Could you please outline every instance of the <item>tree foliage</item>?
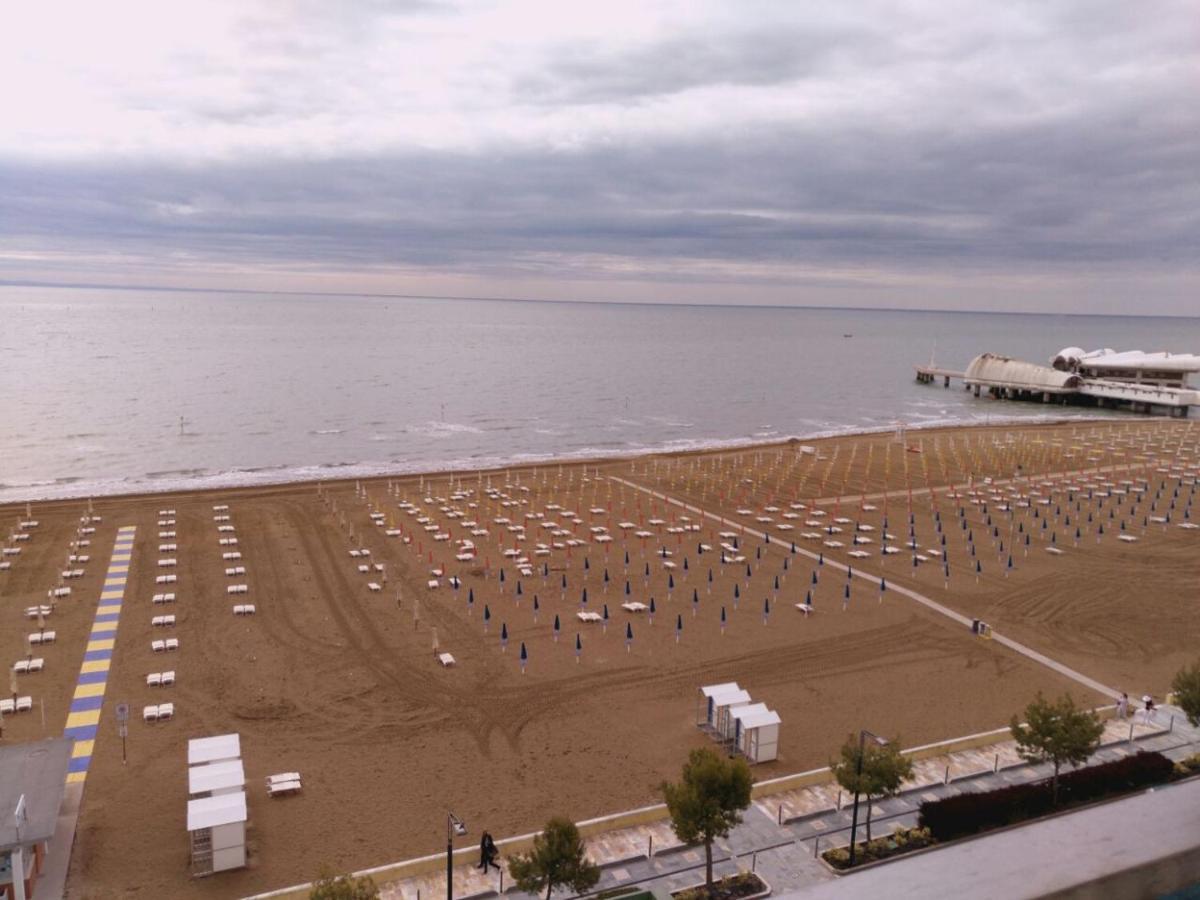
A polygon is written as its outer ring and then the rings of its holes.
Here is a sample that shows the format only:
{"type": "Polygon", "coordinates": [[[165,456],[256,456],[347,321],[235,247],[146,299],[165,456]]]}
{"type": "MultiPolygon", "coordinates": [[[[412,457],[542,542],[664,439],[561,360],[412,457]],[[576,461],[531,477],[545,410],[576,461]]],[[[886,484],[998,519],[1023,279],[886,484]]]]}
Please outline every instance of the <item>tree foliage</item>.
{"type": "Polygon", "coordinates": [[[706,854],[706,887],[712,886],[712,843],[716,838],[725,836],[742,821],[741,812],[750,805],[753,779],[747,764],[743,759],[732,760],[724,758],[709,748],[698,748],[691,751],[682,771],[681,781],[673,784],[664,782],[661,787],[676,836],[686,843],[704,842],[706,854]]]}
{"type": "Polygon", "coordinates": [[[831,762],[831,769],[839,785],[849,793],[858,793],[867,797],[866,840],[871,841],[872,798],[890,797],[898,793],[904,781],[912,776],[912,761],[902,754],[898,738],[881,745],[874,741],[862,742],[860,736],[851,734],[840,749],[838,761],[831,762]],[[860,743],[862,756],[861,774],[859,770],[860,743]]]}
{"type": "Polygon", "coordinates": [[[336,875],[324,868],[317,881],[313,883],[309,896],[310,900],[378,900],[379,890],[374,881],[368,876],[336,875]]]}
{"type": "Polygon", "coordinates": [[[1179,671],[1175,676],[1172,682],[1172,690],[1176,703],[1186,715],[1190,724],[1194,727],[1200,726],[1200,660],[1190,666],[1179,671]]]}
{"type": "Polygon", "coordinates": [[[579,895],[595,885],[600,877],[600,869],[586,858],[586,848],[575,824],[564,817],[554,817],[548,821],[543,831],[534,838],[533,847],[528,853],[515,855],[509,858],[508,865],[509,871],[519,889],[537,895],[544,887],[547,900],[556,886],[568,886],[579,895]]]}
{"type": "Polygon", "coordinates": [[[1057,805],[1060,768],[1065,762],[1076,768],[1086,761],[1098,747],[1105,726],[1095,712],[1077,708],[1072,698],[1066,693],[1056,701],[1047,700],[1040,692],[1024,711],[1025,725],[1014,714],[1010,726],[1020,756],[1028,762],[1051,762],[1054,769],[1052,784],[1053,800],[1057,805]]]}

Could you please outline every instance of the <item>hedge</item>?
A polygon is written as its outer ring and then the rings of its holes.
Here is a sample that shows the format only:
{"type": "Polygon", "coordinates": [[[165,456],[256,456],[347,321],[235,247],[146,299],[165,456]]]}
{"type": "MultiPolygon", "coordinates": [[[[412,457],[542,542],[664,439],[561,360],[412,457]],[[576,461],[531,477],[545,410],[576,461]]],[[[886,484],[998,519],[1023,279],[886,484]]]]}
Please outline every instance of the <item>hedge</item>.
{"type": "MultiPolygon", "coordinates": [[[[1016,785],[985,792],[968,793],[923,803],[920,808],[919,826],[928,829],[936,840],[946,841],[1015,823],[1054,811],[1051,779],[1039,782],[1016,785]]],[[[1115,761],[1066,772],[1059,779],[1059,808],[1078,804],[1168,781],[1173,775],[1173,762],[1158,752],[1140,752],[1115,761]]]]}

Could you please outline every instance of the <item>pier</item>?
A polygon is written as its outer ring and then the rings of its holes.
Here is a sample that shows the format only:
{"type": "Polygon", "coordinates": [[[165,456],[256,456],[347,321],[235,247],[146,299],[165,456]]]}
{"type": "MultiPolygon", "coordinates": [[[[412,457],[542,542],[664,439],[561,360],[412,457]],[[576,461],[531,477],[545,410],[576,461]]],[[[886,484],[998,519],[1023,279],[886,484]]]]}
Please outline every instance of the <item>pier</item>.
{"type": "Polygon", "coordinates": [[[915,365],[916,381],[932,385],[940,379],[944,388],[949,388],[953,379],[959,379],[978,398],[985,392],[992,398],[1125,409],[1138,413],[1187,417],[1191,406],[1200,404],[1200,392],[1188,385],[1188,375],[1200,371],[1200,356],[1185,354],[1097,351],[1086,353],[1078,348],[1066,348],[1053,359],[1053,366],[1044,366],[992,353],[978,355],[963,372],[939,366],[932,363],[915,365]]]}

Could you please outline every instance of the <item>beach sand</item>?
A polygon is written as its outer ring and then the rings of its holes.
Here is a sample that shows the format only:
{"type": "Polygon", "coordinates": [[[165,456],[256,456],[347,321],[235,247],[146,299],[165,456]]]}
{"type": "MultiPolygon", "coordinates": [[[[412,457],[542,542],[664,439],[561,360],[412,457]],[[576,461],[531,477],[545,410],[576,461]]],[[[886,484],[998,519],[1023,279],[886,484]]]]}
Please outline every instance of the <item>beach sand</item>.
{"type": "MultiPolygon", "coordinates": [[[[791,444],[732,451],[418,478],[341,483],[98,499],[87,570],[46,623],[59,632],[43,673],[21,677],[20,690],[35,696],[36,712],[5,720],[5,741],[61,734],[117,526],[137,525],[133,562],[71,867],[71,897],[242,895],[311,879],[321,866],[355,870],[439,850],[447,808],[498,837],[535,830],[553,813],[581,819],[660,801],[657,784],[676,775],[689,749],[710,743],[694,724],[700,685],[735,680],[782,716],[780,760],[754,767],[759,779],[825,766],[847,734],[864,726],[913,746],[1002,726],[1040,690],[1094,704],[1110,700],[898,594],[856,579],[844,610],[845,574],[791,552],[790,542],[919,591],[1116,689],[1160,694],[1200,640],[1200,620],[1191,609],[1200,566],[1195,532],[1178,527],[1195,475],[1197,431],[1189,423],[1132,421],[1019,429],[957,429],[908,435],[904,446],[888,434],[812,441],[813,454],[791,444]],[[202,880],[188,876],[186,741],[231,731],[240,732],[248,782],[250,867],[202,880]],[[1142,527],[1153,489],[1127,526],[1138,541],[1095,540],[1100,487],[1087,502],[1094,523],[1077,547],[1059,515],[1033,501],[1008,517],[979,505],[982,478],[1010,479],[1019,463],[1024,480],[1048,472],[1105,469],[1091,479],[1148,478],[1177,504],[1173,522],[1142,527]],[[879,561],[883,516],[899,544],[908,539],[909,488],[914,529],[922,546],[941,546],[933,514],[941,515],[952,575],[947,588],[940,563],[922,563],[914,576],[909,550],[879,561]],[[774,532],[771,544],[741,535],[736,552],[746,561],[721,564],[720,531],[738,530],[664,502],[623,482],[662,492],[746,527],[774,532]],[[1038,529],[1027,556],[1019,545],[1009,574],[996,541],[1012,539],[1035,511],[1053,518],[1058,556],[1038,529]],[[227,503],[242,560],[223,561],[212,506],[227,503]],[[152,606],[162,556],[178,558],[175,606],[152,606]],[[280,770],[302,773],[302,795],[269,800],[261,779],[280,770]],[[111,708],[123,700],[133,709],[125,766],[111,708]],[[161,508],[175,508],[176,552],[158,552],[161,508]],[[154,726],[139,721],[143,704],[174,701],[176,719],[154,726]],[[971,478],[977,497],[958,492],[973,541],[963,538],[958,506],[943,488],[971,478]],[[590,611],[609,607],[608,628],[575,619],[586,586],[590,611]],[[518,545],[536,573],[521,580],[502,551],[518,545]],[[175,687],[148,688],[144,675],[169,667],[178,673],[175,687]],[[398,502],[412,502],[450,541],[439,541],[398,502]],[[455,561],[453,544],[466,536],[478,545],[474,562],[455,561]],[[625,613],[619,604],[652,596],[658,615],[625,613]],[[432,630],[459,664],[444,670],[432,654],[432,630]],[[849,559],[854,534],[873,537],[869,559],[849,559]],[[150,641],[177,636],[178,653],[153,654],[150,641]],[[812,586],[818,575],[811,617],[792,608],[812,586]],[[233,602],[256,603],[257,616],[234,617],[233,602]],[[151,617],[175,613],[174,629],[153,628],[151,617]],[[522,543],[497,518],[527,525],[522,543]],[[436,591],[425,586],[436,566],[446,570],[436,591]],[[571,548],[557,529],[592,542],[571,548]],[[233,582],[249,585],[244,598],[225,594],[233,582]],[[608,528],[612,543],[595,543],[594,527],[608,528]],[[530,654],[524,675],[517,659],[522,641],[530,654]],[[247,575],[229,579],[224,569],[244,564],[247,575]],[[472,538],[468,519],[490,532],[472,538]]],[[[35,503],[38,526],[0,583],[6,625],[0,643],[4,664],[25,656],[22,611],[55,585],[86,502],[35,503]]],[[[5,533],[25,512],[11,505],[0,509],[5,533]]]]}

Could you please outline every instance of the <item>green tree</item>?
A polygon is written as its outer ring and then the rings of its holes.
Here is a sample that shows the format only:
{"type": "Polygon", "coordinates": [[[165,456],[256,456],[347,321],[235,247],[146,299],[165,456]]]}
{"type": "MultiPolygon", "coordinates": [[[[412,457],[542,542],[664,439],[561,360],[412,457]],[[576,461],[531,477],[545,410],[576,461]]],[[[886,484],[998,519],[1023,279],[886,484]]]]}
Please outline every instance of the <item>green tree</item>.
{"type": "Polygon", "coordinates": [[[1056,701],[1046,700],[1040,691],[1024,712],[1025,725],[1014,715],[1011,720],[1010,729],[1021,757],[1028,762],[1051,762],[1054,769],[1052,782],[1053,804],[1058,804],[1059,775],[1061,767],[1065,762],[1077,767],[1086,761],[1098,747],[1104,728],[1103,721],[1092,711],[1079,709],[1067,693],[1056,701]]]}
{"type": "Polygon", "coordinates": [[[676,835],[686,843],[704,842],[706,857],[706,888],[712,890],[712,843],[718,837],[725,837],[742,820],[741,811],[750,806],[752,778],[748,765],[743,759],[728,760],[708,748],[698,748],[690,752],[688,762],[683,766],[681,782],[674,784],[664,782],[661,787],[676,835]]]}
{"type": "Polygon", "coordinates": [[[1200,661],[1177,672],[1172,682],[1172,690],[1176,704],[1182,709],[1193,727],[1200,726],[1200,661]]]}
{"type": "Polygon", "coordinates": [[[912,776],[912,761],[901,753],[898,739],[881,745],[873,741],[862,743],[862,756],[861,775],[859,769],[860,740],[858,736],[850,735],[840,749],[839,760],[831,763],[831,769],[839,785],[848,792],[865,795],[867,803],[866,828],[866,842],[871,841],[872,799],[890,797],[898,793],[904,781],[912,776]]]}
{"type": "Polygon", "coordinates": [[[327,869],[322,869],[317,881],[313,883],[309,895],[310,900],[377,900],[380,890],[369,876],[356,877],[348,875],[335,875],[327,869]]]}
{"type": "Polygon", "coordinates": [[[564,817],[554,817],[548,821],[542,833],[534,838],[533,847],[528,853],[513,855],[508,862],[509,872],[520,890],[537,895],[545,887],[547,900],[556,886],[568,886],[578,894],[587,891],[597,883],[600,877],[600,869],[586,858],[584,843],[575,824],[564,817]]]}

